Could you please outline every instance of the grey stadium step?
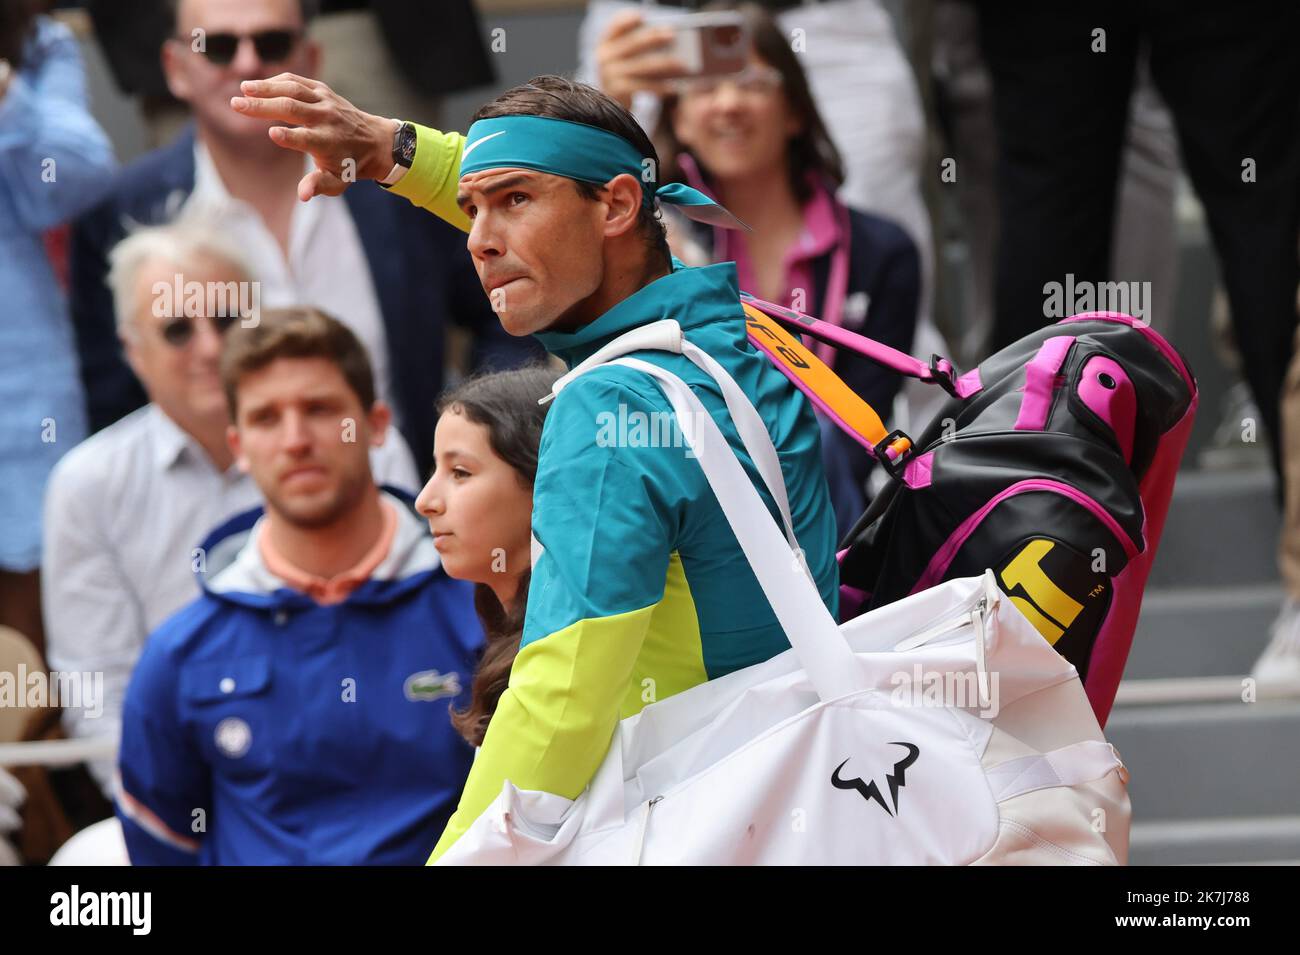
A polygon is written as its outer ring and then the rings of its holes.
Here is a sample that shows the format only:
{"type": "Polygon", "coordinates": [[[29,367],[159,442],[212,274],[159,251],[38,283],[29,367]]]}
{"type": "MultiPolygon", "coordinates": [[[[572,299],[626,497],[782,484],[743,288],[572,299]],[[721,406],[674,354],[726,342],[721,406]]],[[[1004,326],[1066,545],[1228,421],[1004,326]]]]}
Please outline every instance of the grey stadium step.
{"type": "Polygon", "coordinates": [[[1130,770],[1129,788],[1135,824],[1141,823],[1300,815],[1300,701],[1242,703],[1238,701],[1160,706],[1120,706],[1112,711],[1106,730],[1107,737],[1116,747],[1130,770]]]}
{"type": "Polygon", "coordinates": [[[1287,816],[1135,823],[1131,829],[1129,865],[1190,865],[1256,863],[1296,863],[1300,858],[1300,815],[1287,816]]]}
{"type": "Polygon", "coordinates": [[[1269,629],[1283,601],[1283,589],[1277,582],[1216,588],[1188,587],[1147,590],[1124,674],[1124,680],[1247,674],[1269,640],[1269,629]]]}
{"type": "Polygon", "coordinates": [[[1241,702],[1242,681],[1269,640],[1269,628],[1284,600],[1275,557],[1281,517],[1275,503],[1271,472],[1255,469],[1238,471],[1186,471],[1180,474],[1122,683],[1105,732],[1129,766],[1133,819],[1129,862],[1135,865],[1275,863],[1300,861],[1300,701],[1241,702]]]}
{"type": "Polygon", "coordinates": [[[1271,472],[1261,469],[1238,471],[1180,471],[1158,553],[1147,584],[1147,594],[1164,587],[1221,587],[1272,582],[1278,579],[1276,552],[1281,518],[1275,499],[1271,472]]]}

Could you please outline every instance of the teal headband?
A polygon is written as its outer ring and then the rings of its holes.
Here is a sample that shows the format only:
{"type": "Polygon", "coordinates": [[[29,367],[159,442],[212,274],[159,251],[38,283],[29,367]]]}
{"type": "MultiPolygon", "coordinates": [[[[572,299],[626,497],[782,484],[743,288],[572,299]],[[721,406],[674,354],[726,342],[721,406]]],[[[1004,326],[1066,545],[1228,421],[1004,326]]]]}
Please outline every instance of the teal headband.
{"type": "Polygon", "coordinates": [[[619,174],[631,174],[642,184],[644,204],[652,205],[655,199],[675,206],[689,218],[717,226],[749,230],[748,226],[700,191],[680,183],[673,183],[656,188],[658,172],[653,163],[621,136],[590,125],[552,118],[522,115],[513,115],[479,120],[472,124],[467,134],[460,167],[460,176],[491,169],[524,168],[603,186],[619,174]]]}

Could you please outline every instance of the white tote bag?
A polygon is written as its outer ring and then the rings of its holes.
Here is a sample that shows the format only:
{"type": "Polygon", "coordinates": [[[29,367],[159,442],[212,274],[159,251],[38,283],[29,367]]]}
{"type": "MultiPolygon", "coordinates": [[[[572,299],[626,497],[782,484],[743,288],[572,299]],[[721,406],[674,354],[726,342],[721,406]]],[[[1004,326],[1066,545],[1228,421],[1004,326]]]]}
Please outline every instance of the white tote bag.
{"type": "Polygon", "coordinates": [[[630,332],[557,381],[556,392],[576,376],[610,359],[656,377],[793,649],[651,705],[618,725],[603,763],[577,801],[505,784],[500,794],[438,864],[1124,864],[1130,816],[1125,767],[1102,735],[1073,666],[1053,650],[997,587],[992,574],[950,581],[837,626],[792,544],[794,537],[776,452],[758,414],[723,368],[684,339],[675,322],[667,321],[630,332]],[[747,450],[777,502],[785,532],[778,528],[716,424],[684,381],[657,366],[621,355],[651,346],[683,353],[717,380],[747,450]]]}

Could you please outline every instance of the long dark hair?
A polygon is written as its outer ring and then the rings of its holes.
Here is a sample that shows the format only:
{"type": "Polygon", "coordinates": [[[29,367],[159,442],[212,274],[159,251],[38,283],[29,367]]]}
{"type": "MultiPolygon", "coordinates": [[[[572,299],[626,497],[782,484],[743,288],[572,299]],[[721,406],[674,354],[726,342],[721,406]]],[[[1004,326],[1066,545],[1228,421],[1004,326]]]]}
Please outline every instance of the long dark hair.
{"type": "MultiPolygon", "coordinates": [[[[438,400],[438,413],[456,412],[487,429],[490,449],[514,470],[522,486],[531,490],[536,477],[539,446],[544,419],[550,404],[538,405],[538,399],[548,393],[560,373],[541,363],[475,376],[450,389],[438,400]]],[[[525,618],[529,571],[522,573],[511,606],[503,606],[490,586],[480,583],[475,587],[475,606],[485,631],[486,645],[471,684],[471,700],[464,710],[451,710],[452,725],[471,745],[480,746],[499,700],[508,684],[510,671],[519,648],[525,618]]]]}
{"type": "MultiPolygon", "coordinates": [[[[792,110],[803,122],[803,132],[789,139],[787,160],[790,188],[799,203],[806,203],[813,194],[808,180],[810,171],[822,178],[832,190],[838,189],[845,179],[842,159],[815,104],[802,64],[770,12],[756,3],[715,2],[704,6],[703,10],[734,10],[740,13],[748,26],[754,49],[760,59],[780,72],[783,91],[792,110]]],[[[691,152],[677,138],[673,129],[673,117],[678,104],[678,96],[665,96],[654,138],[664,162],[665,179],[681,181],[686,178],[677,160],[681,154],[691,152]]],[[[693,156],[707,179],[710,172],[693,156]]]]}

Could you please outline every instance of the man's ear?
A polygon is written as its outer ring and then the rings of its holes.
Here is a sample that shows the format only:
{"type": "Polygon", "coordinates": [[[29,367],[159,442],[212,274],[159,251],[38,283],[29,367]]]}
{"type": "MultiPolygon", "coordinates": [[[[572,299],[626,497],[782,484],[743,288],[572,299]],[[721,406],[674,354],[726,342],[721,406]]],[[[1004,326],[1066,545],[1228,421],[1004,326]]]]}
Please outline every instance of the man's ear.
{"type": "Polygon", "coordinates": [[[628,172],[614,177],[606,186],[607,193],[606,204],[608,208],[603,233],[607,237],[613,237],[625,234],[636,228],[644,195],[640,181],[628,172]]]}
{"type": "Polygon", "coordinates": [[[118,338],[123,350],[124,357],[128,365],[137,379],[143,383],[144,378],[141,374],[140,369],[141,359],[140,355],[139,330],[134,328],[128,333],[119,333],[118,338]]]}
{"type": "Polygon", "coordinates": [[[322,56],[322,47],[318,42],[310,38],[303,39],[303,54],[305,58],[305,65],[304,76],[319,78],[322,56]]]}
{"type": "Polygon", "coordinates": [[[163,72],[168,88],[172,95],[183,102],[188,102],[190,98],[191,88],[179,58],[187,53],[185,45],[190,42],[190,38],[170,38],[163,41],[160,53],[160,58],[163,72]]]}
{"type": "Polygon", "coordinates": [[[249,464],[246,458],[241,453],[241,443],[239,431],[235,425],[231,424],[226,428],[226,440],[229,448],[241,473],[249,473],[249,464]]]}
{"type": "Polygon", "coordinates": [[[388,427],[392,420],[392,412],[390,406],[382,400],[376,399],[373,405],[367,414],[367,419],[370,429],[370,443],[372,447],[379,447],[384,443],[388,427]]]}

